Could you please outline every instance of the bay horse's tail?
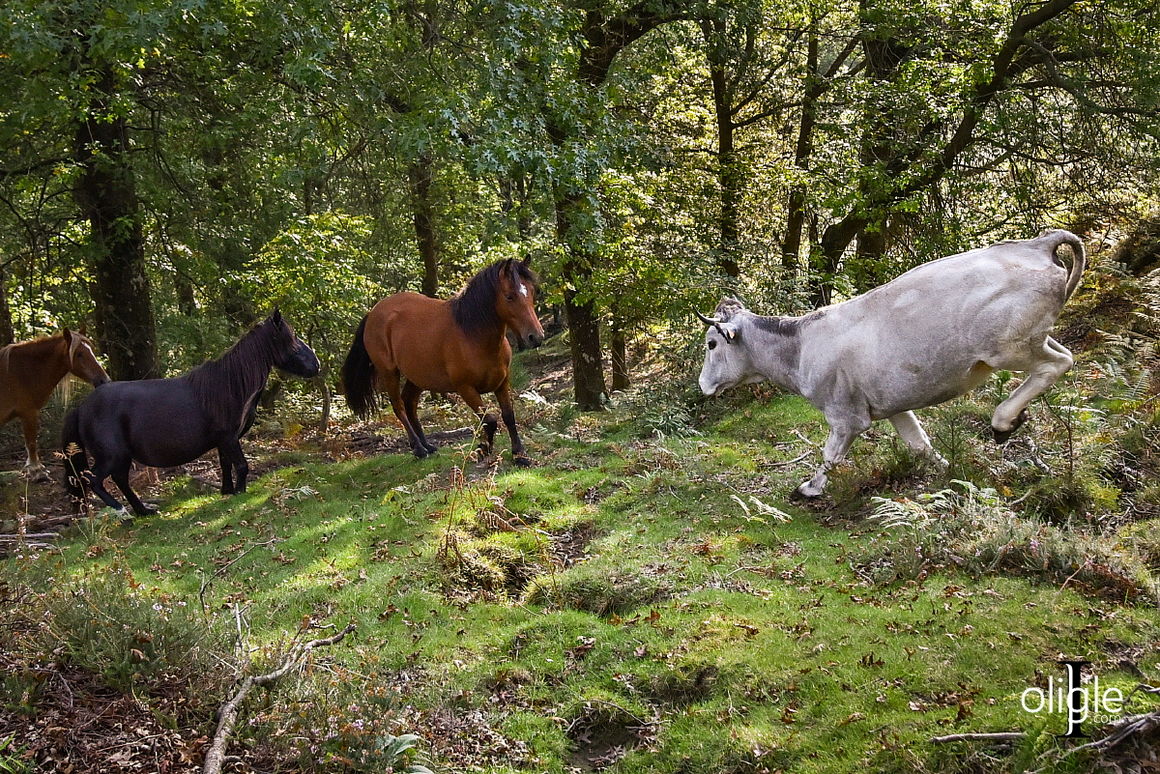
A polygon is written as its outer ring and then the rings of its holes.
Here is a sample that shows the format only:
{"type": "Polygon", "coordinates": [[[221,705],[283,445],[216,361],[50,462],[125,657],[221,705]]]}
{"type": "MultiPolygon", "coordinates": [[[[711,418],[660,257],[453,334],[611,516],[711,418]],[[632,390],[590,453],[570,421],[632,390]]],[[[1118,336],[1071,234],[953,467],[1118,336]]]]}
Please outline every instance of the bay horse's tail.
{"type": "Polygon", "coordinates": [[[65,417],[62,433],[62,447],[65,459],[64,469],[65,473],[64,484],[70,496],[78,504],[84,501],[85,494],[84,475],[88,470],[88,462],[87,455],[81,443],[79,428],[79,409],[73,409],[65,417]]]}
{"type": "Polygon", "coordinates": [[[353,342],[341,372],[343,389],[348,406],[357,417],[364,418],[377,411],[378,403],[374,385],[374,366],[364,343],[364,335],[368,316],[364,316],[355,333],[353,342]]]}

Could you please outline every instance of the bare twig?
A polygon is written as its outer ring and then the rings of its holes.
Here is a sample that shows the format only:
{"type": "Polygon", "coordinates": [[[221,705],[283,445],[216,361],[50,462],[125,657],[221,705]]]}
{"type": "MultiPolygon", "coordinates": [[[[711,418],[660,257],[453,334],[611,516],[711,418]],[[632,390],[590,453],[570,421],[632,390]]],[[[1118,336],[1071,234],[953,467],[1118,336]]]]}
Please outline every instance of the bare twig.
{"type": "Polygon", "coordinates": [[[977,741],[1010,742],[1019,740],[1027,735],[1023,732],[995,732],[991,733],[965,733],[934,737],[930,741],[933,743],[945,743],[961,741],[977,741]]]}
{"type": "Polygon", "coordinates": [[[242,704],[254,686],[271,685],[301,665],[311,650],[338,643],[356,629],[355,624],[350,624],[332,637],[318,639],[294,646],[287,653],[279,669],[262,675],[245,677],[234,694],[222,707],[219,714],[219,722],[210,748],[207,752],[202,770],[203,774],[220,774],[225,758],[226,747],[235,724],[242,704]]]}

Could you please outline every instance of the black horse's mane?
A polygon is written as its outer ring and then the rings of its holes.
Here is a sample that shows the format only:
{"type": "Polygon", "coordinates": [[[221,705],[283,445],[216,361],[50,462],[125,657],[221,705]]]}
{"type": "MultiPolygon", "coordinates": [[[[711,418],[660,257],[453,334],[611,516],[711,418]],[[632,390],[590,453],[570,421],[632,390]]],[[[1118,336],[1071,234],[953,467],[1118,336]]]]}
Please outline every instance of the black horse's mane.
{"type": "Polygon", "coordinates": [[[509,266],[513,267],[520,281],[530,285],[534,290],[538,290],[538,275],[522,262],[511,259],[496,262],[483,269],[472,278],[461,292],[449,301],[453,317],[457,325],[467,334],[476,334],[496,329],[499,325],[500,321],[495,309],[495,298],[502,273],[509,266]]]}
{"type": "Polygon", "coordinates": [[[271,369],[293,345],[293,335],[286,323],[268,319],[253,328],[228,350],[219,357],[199,365],[183,377],[192,387],[200,404],[215,428],[225,428],[240,422],[242,405],[253,395],[264,388],[271,369]]]}

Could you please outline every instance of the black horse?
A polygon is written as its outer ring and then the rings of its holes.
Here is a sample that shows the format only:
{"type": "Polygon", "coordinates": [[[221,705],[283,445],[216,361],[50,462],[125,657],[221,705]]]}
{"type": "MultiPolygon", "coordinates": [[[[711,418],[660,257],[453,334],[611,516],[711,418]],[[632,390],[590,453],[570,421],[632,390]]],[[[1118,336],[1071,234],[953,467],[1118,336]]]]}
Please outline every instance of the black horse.
{"type": "Polygon", "coordinates": [[[273,366],[304,379],[318,375],[321,364],[312,349],[299,339],[277,310],[244,336],[218,359],[209,361],[178,378],[105,383],[66,417],[61,441],[66,457],[66,488],[82,504],[86,489],[92,489],[108,507],[122,508],[103,485],[110,476],[138,515],[153,513],[130,488],[128,476],[132,460],[154,467],[171,467],[191,461],[217,447],[222,471],[222,495],[245,491],[248,466],[239,441],[253,424],[258,402],[273,366]],[[91,471],[88,467],[88,454],[94,459],[91,471]]]}

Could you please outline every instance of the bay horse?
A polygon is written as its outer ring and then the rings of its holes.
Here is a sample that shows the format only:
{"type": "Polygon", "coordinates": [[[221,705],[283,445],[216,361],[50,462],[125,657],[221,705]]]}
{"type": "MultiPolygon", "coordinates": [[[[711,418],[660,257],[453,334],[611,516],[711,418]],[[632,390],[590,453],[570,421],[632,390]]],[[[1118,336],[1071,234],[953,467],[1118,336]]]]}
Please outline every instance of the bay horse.
{"type": "Polygon", "coordinates": [[[67,375],[72,374],[97,387],[110,381],[109,377],[97,360],[90,340],[84,335],[65,328],[62,333],[25,342],[11,344],[0,349],[0,426],[17,417],[21,420],[27,456],[24,470],[30,474],[41,474],[46,470],[39,458],[37,437],[39,429],[39,415],[54,389],[67,375]]]}
{"type": "Polygon", "coordinates": [[[259,399],[273,367],[303,378],[315,377],[321,369],[315,352],[299,339],[278,310],[250,331],[218,359],[206,362],[178,378],[114,382],[99,388],[66,417],[61,440],[66,458],[66,489],[81,505],[89,488],[110,508],[124,509],[105,487],[104,480],[111,477],[138,516],[157,512],[145,505],[130,487],[128,476],[132,460],[152,467],[172,467],[189,462],[216,447],[222,472],[221,491],[223,495],[244,492],[249,469],[240,441],[253,424],[259,399]],[[92,469],[88,468],[88,455],[93,457],[92,469]]]}
{"type": "Polygon", "coordinates": [[[378,409],[377,391],[387,392],[393,411],[405,430],[412,453],[421,459],[438,450],[426,437],[417,414],[419,399],[425,391],[459,394],[479,419],[481,455],[490,455],[498,424],[494,414],[484,412],[482,393],[494,392],[511,439],[513,460],[519,466],[531,465],[517,430],[509,374],[512,352],[505,333],[511,328],[523,346],[538,347],[545,337],[534,307],[539,280],[526,261],[507,259],[493,263],[476,274],[459,294],[445,301],[410,292],[397,293],[378,302],[359,324],[341,374],[346,400],[353,413],[363,419],[378,409]]]}

